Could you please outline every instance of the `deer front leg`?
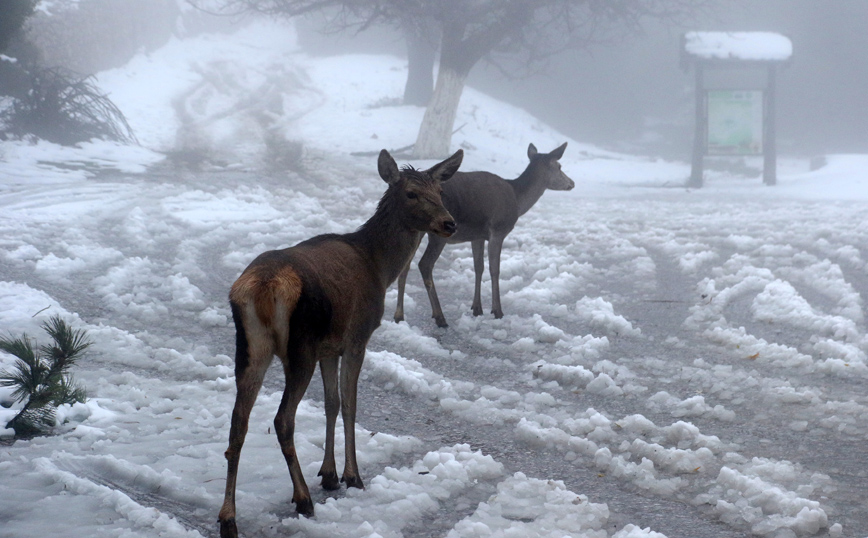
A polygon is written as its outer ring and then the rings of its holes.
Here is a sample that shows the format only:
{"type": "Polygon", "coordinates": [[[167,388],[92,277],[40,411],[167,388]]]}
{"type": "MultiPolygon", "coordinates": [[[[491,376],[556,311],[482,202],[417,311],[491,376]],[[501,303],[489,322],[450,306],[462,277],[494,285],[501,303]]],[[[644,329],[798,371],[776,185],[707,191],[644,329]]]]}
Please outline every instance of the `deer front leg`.
{"type": "Polygon", "coordinates": [[[336,420],[340,407],[338,368],[338,356],[325,358],[320,360],[320,365],[323,381],[326,417],[326,436],[324,456],[323,462],[318,474],[322,479],[321,486],[327,490],[336,490],[340,488],[336,467],[334,453],[335,429],[336,420]]]}
{"type": "Polygon", "coordinates": [[[274,421],[275,428],[281,449],[287,464],[293,485],[293,493],[292,500],[296,505],[296,511],[305,516],[312,516],[314,512],[313,504],[299,464],[294,444],[294,430],[297,407],[305,392],[315,369],[315,360],[311,357],[293,357],[283,360],[286,383],[285,390],[274,421]]]}
{"type": "Polygon", "coordinates": [[[345,438],[345,465],[341,481],[349,487],[364,489],[364,483],[360,477],[356,458],[355,435],[355,426],[357,399],[357,385],[359,376],[364,358],[367,339],[363,344],[355,346],[351,349],[347,349],[341,359],[340,376],[341,406],[345,438]]]}
{"type": "Polygon", "coordinates": [[[495,315],[495,318],[499,319],[503,317],[500,298],[499,283],[500,264],[502,245],[505,237],[501,236],[492,236],[489,241],[489,268],[491,280],[492,292],[492,308],[491,312],[495,315]]]}
{"type": "MultiPolygon", "coordinates": [[[[412,261],[412,256],[406,264],[399,275],[397,285],[398,289],[398,293],[396,309],[394,315],[394,321],[397,323],[404,321],[404,300],[406,280],[412,261]]],[[[417,236],[416,245],[414,248],[414,252],[418,247],[424,234],[420,233],[417,236]]]]}
{"type": "Polygon", "coordinates": [[[429,234],[428,239],[428,244],[419,263],[419,268],[428,294],[432,309],[432,316],[435,320],[438,327],[448,327],[440,305],[433,279],[433,268],[436,261],[439,257],[445,245],[445,241],[436,236],[429,234]]]}
{"type": "Polygon", "coordinates": [[[471,242],[474,267],[475,279],[474,296],[472,304],[472,315],[479,316],[483,314],[483,310],[481,304],[481,283],[484,270],[484,253],[485,239],[480,240],[475,240],[471,242]]]}
{"type": "Polygon", "coordinates": [[[407,263],[399,275],[397,283],[398,291],[397,304],[393,319],[397,323],[404,321],[404,298],[406,281],[412,259],[407,261],[407,263]]]}

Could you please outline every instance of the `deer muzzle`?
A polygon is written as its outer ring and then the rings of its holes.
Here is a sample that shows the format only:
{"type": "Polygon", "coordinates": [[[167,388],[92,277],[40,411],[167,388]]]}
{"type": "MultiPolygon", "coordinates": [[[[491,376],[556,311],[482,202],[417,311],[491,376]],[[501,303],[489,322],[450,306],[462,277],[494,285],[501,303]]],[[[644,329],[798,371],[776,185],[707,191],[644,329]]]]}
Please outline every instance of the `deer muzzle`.
{"type": "Polygon", "coordinates": [[[562,190],[567,191],[571,190],[576,186],[573,180],[564,174],[562,173],[559,181],[556,188],[552,188],[552,190],[562,190]]]}
{"type": "Polygon", "coordinates": [[[457,230],[457,225],[454,220],[446,220],[441,223],[440,230],[436,231],[437,235],[444,237],[449,237],[453,235],[457,230]]]}

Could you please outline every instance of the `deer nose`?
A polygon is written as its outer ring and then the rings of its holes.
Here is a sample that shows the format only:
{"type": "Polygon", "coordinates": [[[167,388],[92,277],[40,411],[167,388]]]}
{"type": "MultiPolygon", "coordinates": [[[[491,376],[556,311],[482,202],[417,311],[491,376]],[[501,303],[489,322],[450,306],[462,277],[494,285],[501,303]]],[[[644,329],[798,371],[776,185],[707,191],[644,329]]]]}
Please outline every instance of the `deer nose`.
{"type": "Polygon", "coordinates": [[[443,227],[444,231],[450,235],[454,234],[457,230],[457,224],[452,220],[448,220],[443,223],[443,227]]]}

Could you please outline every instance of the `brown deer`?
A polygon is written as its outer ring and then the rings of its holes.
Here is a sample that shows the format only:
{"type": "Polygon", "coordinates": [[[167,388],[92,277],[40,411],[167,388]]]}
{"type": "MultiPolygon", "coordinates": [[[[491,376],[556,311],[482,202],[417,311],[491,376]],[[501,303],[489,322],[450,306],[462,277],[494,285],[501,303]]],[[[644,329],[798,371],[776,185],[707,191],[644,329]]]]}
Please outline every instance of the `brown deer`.
{"type": "Polygon", "coordinates": [[[446,182],[457,170],[463,158],[462,150],[424,172],[408,166],[400,170],[385,149],[379,155],[378,172],[389,185],[373,216],[354,233],[320,235],[284,250],[268,251],[258,256],[232,285],[229,298],[236,329],[236,351],[235,368],[237,395],[232,415],[227,452],[228,470],[224,502],[219,514],[221,538],[237,537],[235,491],[240,452],[247,432],[250,413],[274,354],[282,360],[285,377],[285,390],[273,424],[293,483],[293,501],[299,514],[310,516],[315,510],[294,449],[294,430],[296,409],[319,362],[322,373],[327,424],[324,459],[319,474],[324,489],[332,490],[340,488],[334,457],[334,429],[339,408],[342,413],[345,437],[345,467],[340,481],[351,487],[364,488],[357,466],[354,436],[358,379],[369,338],[382,320],[385,292],[411,258],[422,232],[446,238],[456,231],[456,224],[441,202],[441,182],[446,182]]]}
{"type": "MultiPolygon", "coordinates": [[[[492,312],[496,318],[503,318],[499,287],[500,260],[503,241],[515,226],[518,217],[526,213],[540,198],[546,189],[566,191],[574,188],[575,184],[562,170],[558,160],[563,156],[567,142],[547,154],[539,153],[533,144],[529,145],[527,153],[530,163],[517,179],[507,180],[488,172],[458,172],[444,188],[443,203],[456,220],[458,232],[447,238],[428,233],[428,244],[418,265],[432,306],[432,316],[439,327],[448,327],[438,299],[432,275],[434,265],[446,245],[471,241],[475,275],[475,287],[472,311],[474,316],[482,315],[481,282],[484,269],[484,244],[488,241],[489,268],[492,288],[492,312]]],[[[394,320],[399,322],[404,320],[403,302],[405,285],[410,266],[409,262],[398,278],[398,297],[394,320]]]]}

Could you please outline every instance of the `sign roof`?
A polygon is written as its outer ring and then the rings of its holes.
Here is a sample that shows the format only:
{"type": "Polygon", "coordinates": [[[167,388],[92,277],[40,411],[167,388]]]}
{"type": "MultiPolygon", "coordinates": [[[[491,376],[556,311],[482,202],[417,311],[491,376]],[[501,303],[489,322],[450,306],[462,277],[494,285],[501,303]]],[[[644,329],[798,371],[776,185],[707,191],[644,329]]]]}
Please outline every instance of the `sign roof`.
{"type": "Polygon", "coordinates": [[[711,60],[758,61],[774,62],[787,61],[792,55],[792,43],[789,38],[781,34],[770,32],[717,32],[693,31],[685,33],[684,40],[684,49],[687,54],[698,59],[711,60]]]}

